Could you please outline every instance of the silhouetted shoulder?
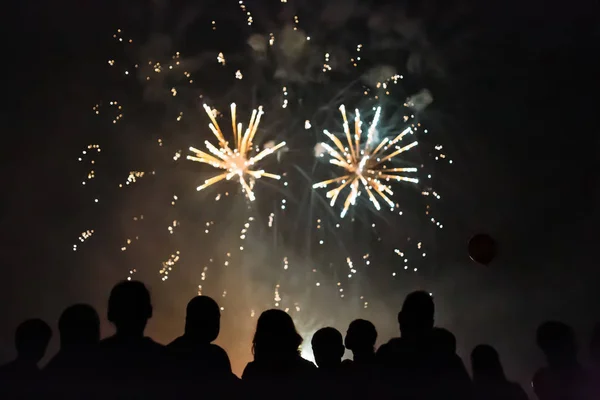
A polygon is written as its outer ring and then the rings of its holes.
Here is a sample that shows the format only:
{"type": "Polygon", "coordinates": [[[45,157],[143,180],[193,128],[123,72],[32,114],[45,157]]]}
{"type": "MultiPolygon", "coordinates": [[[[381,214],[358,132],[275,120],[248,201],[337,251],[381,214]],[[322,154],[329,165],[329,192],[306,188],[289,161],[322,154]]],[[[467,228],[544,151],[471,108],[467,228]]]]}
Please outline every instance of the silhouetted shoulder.
{"type": "Polygon", "coordinates": [[[376,353],[376,359],[378,363],[387,364],[393,362],[397,355],[401,353],[403,348],[404,348],[402,338],[392,338],[386,343],[380,346],[376,353]]]}
{"type": "Polygon", "coordinates": [[[213,358],[219,362],[219,365],[226,366],[229,371],[231,371],[231,367],[230,360],[227,353],[223,348],[218,345],[214,344],[210,344],[209,349],[209,353],[213,358]]]}
{"type": "Polygon", "coordinates": [[[167,348],[171,350],[178,351],[184,349],[188,347],[186,338],[182,336],[175,338],[171,343],[167,344],[167,348]]]}
{"type": "Polygon", "coordinates": [[[299,357],[299,362],[300,368],[310,372],[312,371],[313,372],[317,370],[317,368],[314,363],[311,362],[301,357],[299,357]]]}
{"type": "Polygon", "coordinates": [[[509,386],[509,396],[511,396],[507,398],[514,400],[529,400],[527,394],[519,384],[510,381],[509,386]]]}
{"type": "Polygon", "coordinates": [[[295,378],[310,378],[316,373],[317,367],[311,362],[299,356],[293,363],[281,364],[275,367],[268,365],[263,365],[254,361],[248,363],[243,372],[242,379],[246,380],[251,379],[260,379],[264,377],[272,376],[272,374],[279,375],[287,375],[291,372],[295,378]]]}
{"type": "Polygon", "coordinates": [[[149,370],[158,368],[159,363],[167,361],[167,351],[165,346],[156,342],[148,337],[144,337],[140,340],[128,341],[122,339],[115,335],[105,339],[100,342],[97,353],[103,368],[113,367],[119,370],[129,368],[149,370]]]}
{"type": "Polygon", "coordinates": [[[0,382],[4,383],[19,377],[21,375],[22,371],[17,361],[13,361],[1,366],[0,367],[0,382]]]}
{"type": "Polygon", "coordinates": [[[378,349],[377,353],[382,352],[389,351],[400,348],[403,344],[403,340],[400,338],[393,338],[388,341],[388,342],[384,344],[378,349]]]}
{"type": "Polygon", "coordinates": [[[257,369],[256,364],[253,360],[246,365],[242,374],[242,379],[245,380],[251,379],[255,378],[258,374],[257,373],[258,367],[257,369]]]}
{"type": "Polygon", "coordinates": [[[538,390],[543,388],[547,383],[549,376],[549,369],[544,367],[537,370],[534,375],[532,379],[532,384],[534,391],[538,392],[538,390]]]}
{"type": "Polygon", "coordinates": [[[191,341],[186,336],[181,336],[176,339],[167,346],[173,357],[179,362],[183,362],[186,368],[200,370],[211,375],[220,374],[232,374],[230,360],[225,350],[216,344],[206,343],[199,343],[191,341]]]}

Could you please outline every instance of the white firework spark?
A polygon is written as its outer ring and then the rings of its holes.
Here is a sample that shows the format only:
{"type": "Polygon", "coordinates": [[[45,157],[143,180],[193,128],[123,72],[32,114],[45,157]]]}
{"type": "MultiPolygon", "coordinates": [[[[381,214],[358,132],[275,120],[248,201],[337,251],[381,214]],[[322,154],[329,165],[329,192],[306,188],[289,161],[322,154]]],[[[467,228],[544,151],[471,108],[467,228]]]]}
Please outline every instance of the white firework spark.
{"type": "Polygon", "coordinates": [[[333,207],[339,195],[344,188],[349,187],[350,191],[345,201],[340,215],[343,219],[351,205],[354,205],[362,187],[377,210],[382,209],[374,193],[378,194],[390,207],[394,208],[394,203],[388,196],[394,195],[388,183],[391,180],[418,183],[418,179],[405,176],[401,173],[413,173],[417,171],[415,167],[393,168],[387,168],[386,162],[391,161],[400,154],[411,149],[417,145],[417,140],[403,147],[396,145],[408,134],[413,134],[412,128],[408,127],[391,140],[386,137],[373,147],[373,138],[380,118],[381,108],[377,108],[374,118],[368,130],[366,142],[361,149],[362,122],[359,111],[355,109],[355,127],[354,137],[352,138],[346,113],[345,106],[341,104],[340,109],[343,119],[343,127],[347,143],[346,148],[341,140],[326,130],[322,131],[332,141],[336,149],[326,143],[320,143],[331,158],[329,162],[344,169],[344,175],[314,184],[312,188],[324,188],[332,184],[338,184],[337,187],[327,192],[326,196],[331,199],[330,205],[333,207]],[[386,155],[386,151],[392,147],[394,151],[386,155]]]}

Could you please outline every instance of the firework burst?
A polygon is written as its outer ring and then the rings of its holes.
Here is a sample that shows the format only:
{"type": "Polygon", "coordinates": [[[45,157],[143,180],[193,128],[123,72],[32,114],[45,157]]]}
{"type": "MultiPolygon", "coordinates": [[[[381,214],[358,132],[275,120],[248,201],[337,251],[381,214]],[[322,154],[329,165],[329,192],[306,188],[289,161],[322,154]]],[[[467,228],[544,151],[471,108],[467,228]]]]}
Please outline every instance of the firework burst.
{"type": "Polygon", "coordinates": [[[263,177],[280,180],[280,176],[261,170],[252,169],[258,162],[282,148],[286,143],[282,142],[258,152],[252,157],[253,141],[263,112],[261,107],[257,110],[253,110],[249,125],[243,134],[241,122],[236,125],[236,105],[232,102],[231,107],[232,127],[234,143],[233,149],[229,146],[217,122],[213,111],[205,103],[204,108],[211,121],[209,126],[219,143],[219,149],[206,139],[205,145],[211,155],[193,147],[188,148],[195,156],[188,155],[187,159],[193,161],[204,163],[226,171],[206,180],[203,185],[197,187],[198,192],[222,180],[229,180],[237,176],[243,191],[250,200],[254,202],[255,196],[253,190],[254,181],[263,177]]]}
{"type": "Polygon", "coordinates": [[[352,138],[344,104],[339,108],[343,118],[343,127],[347,144],[346,148],[341,140],[326,130],[322,131],[334,144],[336,149],[326,143],[321,143],[326,153],[331,157],[329,162],[344,169],[345,174],[338,177],[316,183],[312,188],[324,188],[333,184],[339,184],[336,188],[328,191],[326,196],[331,199],[330,205],[333,207],[342,190],[349,186],[350,190],[345,200],[340,216],[344,218],[350,206],[355,204],[356,198],[360,195],[362,187],[377,210],[382,209],[375,195],[377,193],[392,209],[395,203],[389,198],[393,193],[388,183],[391,180],[418,183],[418,179],[401,175],[405,173],[413,173],[417,171],[415,167],[393,168],[388,168],[386,163],[394,160],[398,155],[411,149],[417,145],[417,140],[401,148],[398,144],[407,134],[413,134],[411,127],[407,128],[391,140],[387,137],[382,140],[374,148],[373,139],[380,118],[381,108],[377,108],[374,118],[368,130],[365,144],[362,147],[361,138],[362,132],[361,128],[362,124],[359,111],[355,109],[354,130],[354,136],[352,138]],[[385,154],[391,148],[395,149],[391,153],[385,154]]]}

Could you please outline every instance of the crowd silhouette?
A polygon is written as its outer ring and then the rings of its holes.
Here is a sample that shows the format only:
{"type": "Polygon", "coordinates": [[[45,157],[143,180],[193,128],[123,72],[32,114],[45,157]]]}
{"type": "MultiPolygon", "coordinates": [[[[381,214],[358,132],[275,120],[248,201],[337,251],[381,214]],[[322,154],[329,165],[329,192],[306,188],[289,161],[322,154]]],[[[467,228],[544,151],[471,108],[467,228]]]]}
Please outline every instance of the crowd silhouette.
{"type": "MultiPolygon", "coordinates": [[[[472,378],[468,373],[462,360],[456,353],[456,338],[449,330],[434,326],[435,305],[431,295],[420,290],[407,296],[398,315],[400,337],[391,339],[376,350],[377,329],[370,321],[360,319],[350,322],[345,337],[333,327],[323,327],[313,335],[311,343],[316,365],[302,358],[299,349],[303,341],[290,315],[278,309],[265,310],[258,319],[252,345],[253,360],[247,364],[240,380],[232,371],[229,358],[225,350],[213,343],[220,333],[220,307],[211,297],[195,296],[187,305],[184,333],[165,347],[143,334],[153,311],[150,294],[145,285],[137,281],[122,281],[114,287],[109,296],[107,318],[115,326],[116,334],[104,339],[100,339],[100,319],[94,308],[86,304],[76,304],[65,309],[58,322],[61,348],[42,370],[38,366],[45,353],[52,335],[51,326],[39,319],[30,319],[20,324],[15,331],[16,360],[0,367],[0,398],[38,398],[48,395],[52,398],[96,399],[207,398],[268,398],[291,399],[334,398],[379,399],[384,398],[438,400],[527,400],[527,395],[521,386],[507,379],[498,352],[487,343],[476,346],[470,356],[472,378]],[[346,348],[352,352],[352,360],[342,360],[346,348]]],[[[533,375],[532,384],[538,400],[575,400],[600,399],[600,323],[594,328],[589,350],[592,365],[584,366],[578,361],[578,347],[573,329],[562,322],[548,321],[539,326],[536,336],[537,344],[548,362],[533,375]]]]}

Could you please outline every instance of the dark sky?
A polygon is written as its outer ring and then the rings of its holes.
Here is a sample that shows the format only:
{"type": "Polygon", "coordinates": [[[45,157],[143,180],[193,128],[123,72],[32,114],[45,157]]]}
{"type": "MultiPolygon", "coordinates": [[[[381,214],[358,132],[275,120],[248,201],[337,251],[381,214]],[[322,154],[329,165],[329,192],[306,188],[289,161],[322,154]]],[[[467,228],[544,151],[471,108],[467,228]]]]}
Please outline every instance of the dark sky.
{"type": "MultiPolygon", "coordinates": [[[[598,30],[591,4],[546,4],[542,1],[516,2],[460,3],[469,10],[469,19],[454,30],[470,32],[464,52],[444,52],[449,69],[444,79],[432,80],[429,86],[439,107],[438,123],[446,127],[444,140],[458,159],[457,168],[448,173],[443,210],[447,225],[454,228],[440,239],[447,250],[437,281],[445,281],[446,298],[453,295],[452,327],[466,347],[487,340],[498,340],[502,356],[509,359],[523,381],[538,362],[532,332],[543,318],[563,318],[577,327],[584,345],[590,328],[600,312],[596,242],[598,222],[599,169],[596,95],[599,88],[598,30]],[[471,233],[489,231],[500,244],[499,260],[488,269],[474,267],[466,258],[466,242],[471,233]],[[525,353],[525,361],[509,353],[525,353]]],[[[11,331],[20,319],[40,314],[53,322],[65,304],[78,300],[96,302],[105,295],[111,283],[90,284],[104,272],[85,270],[85,264],[75,267],[61,248],[70,249],[72,222],[83,215],[74,186],[71,160],[86,142],[81,132],[90,128],[85,116],[104,88],[94,78],[105,61],[106,35],[122,18],[114,2],[66,1],[55,4],[20,4],[12,16],[5,49],[5,99],[2,156],[2,226],[3,278],[0,285],[0,314],[3,319],[0,341],[0,361],[10,356],[11,331]]],[[[430,24],[442,24],[449,10],[459,5],[428,1],[413,11],[427,16],[430,24]]],[[[432,42],[443,49],[450,46],[444,33],[432,28],[432,42]]]]}

